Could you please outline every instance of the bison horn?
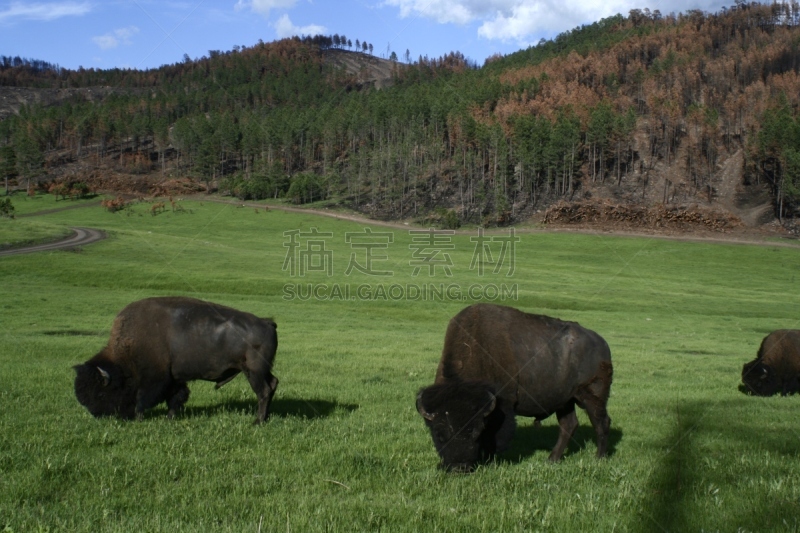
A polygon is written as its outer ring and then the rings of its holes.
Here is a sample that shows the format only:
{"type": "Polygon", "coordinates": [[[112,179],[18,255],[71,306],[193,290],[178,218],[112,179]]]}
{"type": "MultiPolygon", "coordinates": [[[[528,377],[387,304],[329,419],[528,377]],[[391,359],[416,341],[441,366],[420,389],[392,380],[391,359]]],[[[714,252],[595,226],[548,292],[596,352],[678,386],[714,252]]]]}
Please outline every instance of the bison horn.
{"type": "Polygon", "coordinates": [[[103,369],[99,367],[96,367],[103,378],[104,382],[104,386],[108,385],[110,381],[110,376],[108,372],[103,369]]]}
{"type": "Polygon", "coordinates": [[[489,392],[487,392],[490,398],[490,403],[488,407],[484,412],[484,417],[488,416],[495,409],[496,405],[496,397],[493,393],[489,392]]]}
{"type": "Polygon", "coordinates": [[[416,402],[416,406],[418,411],[423,418],[430,421],[434,419],[434,414],[428,413],[425,408],[422,402],[422,391],[417,396],[416,402]]]}

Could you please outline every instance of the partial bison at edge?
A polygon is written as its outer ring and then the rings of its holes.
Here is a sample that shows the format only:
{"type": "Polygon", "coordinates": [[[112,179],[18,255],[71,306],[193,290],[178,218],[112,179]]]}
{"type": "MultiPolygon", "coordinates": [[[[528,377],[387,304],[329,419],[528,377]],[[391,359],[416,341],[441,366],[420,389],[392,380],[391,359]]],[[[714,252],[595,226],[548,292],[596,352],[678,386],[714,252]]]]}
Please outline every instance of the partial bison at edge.
{"type": "Polygon", "coordinates": [[[113,323],[110,338],[105,348],[84,364],[76,366],[75,391],[77,399],[94,416],[117,416],[123,418],[140,418],[145,410],[163,402],[167,402],[169,418],[182,408],[189,396],[188,381],[197,380],[214,381],[218,389],[240,373],[244,373],[258,398],[257,423],[265,421],[269,414],[269,405],[279,382],[271,373],[277,346],[276,324],[270,318],[262,318],[221,305],[185,297],[158,297],[145,299],[131,303],[118,314],[113,323]]]}
{"type": "Polygon", "coordinates": [[[613,373],[609,347],[602,337],[576,323],[522,312],[513,308],[489,304],[477,304],[464,309],[450,321],[434,385],[422,389],[417,396],[417,410],[423,416],[430,431],[443,468],[454,471],[471,471],[479,460],[488,458],[508,448],[515,429],[515,414],[542,420],[556,412],[560,427],[560,436],[548,459],[559,461],[578,424],[575,409],[576,404],[586,410],[597,435],[597,457],[606,456],[610,421],[606,409],[613,373]]]}
{"type": "Polygon", "coordinates": [[[770,396],[779,392],[784,395],[800,392],[800,330],[777,330],[764,337],[756,359],[744,365],[742,372],[742,381],[748,391],[755,395],[764,396],[770,396]]]}

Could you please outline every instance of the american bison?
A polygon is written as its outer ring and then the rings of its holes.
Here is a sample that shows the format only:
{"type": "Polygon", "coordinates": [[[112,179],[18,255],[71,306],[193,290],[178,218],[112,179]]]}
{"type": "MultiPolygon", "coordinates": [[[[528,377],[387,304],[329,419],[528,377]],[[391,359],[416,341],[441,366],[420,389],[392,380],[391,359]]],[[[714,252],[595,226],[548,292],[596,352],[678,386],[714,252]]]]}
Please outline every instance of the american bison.
{"type": "Polygon", "coordinates": [[[515,415],[533,417],[538,421],[556,413],[560,427],[560,436],[549,457],[551,461],[559,461],[578,424],[575,409],[576,404],[586,410],[597,435],[597,457],[606,456],[610,419],[606,410],[613,373],[609,347],[602,337],[578,324],[544,316],[525,313],[513,308],[489,304],[477,304],[464,309],[450,321],[434,384],[421,390],[417,397],[417,410],[423,416],[430,431],[443,468],[455,471],[471,471],[480,458],[487,458],[507,448],[515,431],[515,415]]]}
{"type": "Polygon", "coordinates": [[[747,390],[753,394],[761,396],[770,396],[779,392],[784,395],[800,392],[800,330],[776,330],[765,337],[762,342],[756,359],[744,365],[742,372],[742,380],[747,390]]]}
{"type": "Polygon", "coordinates": [[[272,319],[256,317],[252,314],[216,304],[186,297],[156,297],[134,302],[125,307],[115,318],[108,343],[99,353],[85,363],[76,366],[75,391],[78,401],[96,417],[113,415],[123,418],[141,418],[145,410],[166,401],[170,419],[183,406],[189,397],[188,381],[198,380],[214,381],[217,389],[230,381],[240,372],[244,373],[259,400],[256,424],[265,421],[269,414],[269,405],[279,382],[271,373],[277,346],[276,324],[272,319]]]}

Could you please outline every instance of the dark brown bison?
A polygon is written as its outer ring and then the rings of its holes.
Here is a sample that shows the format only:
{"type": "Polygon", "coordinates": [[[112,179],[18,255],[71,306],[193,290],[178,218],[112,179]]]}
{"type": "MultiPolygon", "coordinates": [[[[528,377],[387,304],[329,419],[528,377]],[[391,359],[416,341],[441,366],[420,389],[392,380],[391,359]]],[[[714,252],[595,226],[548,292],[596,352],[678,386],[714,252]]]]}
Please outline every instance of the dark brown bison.
{"type": "Polygon", "coordinates": [[[538,422],[556,412],[560,427],[560,436],[548,459],[559,461],[578,424],[575,409],[576,404],[586,410],[597,435],[597,457],[606,456],[610,419],[606,410],[613,373],[609,347],[602,337],[576,323],[522,312],[513,308],[488,304],[478,304],[465,308],[450,321],[434,385],[421,390],[417,397],[417,408],[429,428],[443,468],[458,471],[470,471],[481,458],[487,458],[507,448],[515,430],[515,415],[534,417],[538,422]]]}
{"type": "Polygon", "coordinates": [[[800,330],[776,330],[765,337],[762,342],[756,359],[744,365],[742,372],[742,380],[747,390],[753,394],[761,396],[770,396],[779,392],[784,395],[800,392],[800,330]]]}
{"type": "Polygon", "coordinates": [[[214,381],[218,389],[242,371],[259,399],[256,423],[265,421],[269,414],[269,405],[279,382],[271,373],[277,346],[276,324],[270,319],[262,318],[221,305],[185,297],[160,297],[144,299],[130,304],[115,317],[108,343],[99,353],[85,363],[76,366],[75,391],[78,400],[95,417],[112,415],[124,418],[140,418],[145,410],[166,401],[170,418],[183,406],[189,397],[188,381],[198,380],[214,381]]]}

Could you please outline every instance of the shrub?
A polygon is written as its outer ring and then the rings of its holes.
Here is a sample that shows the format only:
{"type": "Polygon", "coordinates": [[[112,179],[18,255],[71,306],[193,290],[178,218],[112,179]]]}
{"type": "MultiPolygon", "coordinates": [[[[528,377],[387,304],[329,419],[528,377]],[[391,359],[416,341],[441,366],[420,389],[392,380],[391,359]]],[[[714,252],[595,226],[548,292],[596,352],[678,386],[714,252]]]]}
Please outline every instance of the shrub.
{"type": "Polygon", "coordinates": [[[64,183],[60,183],[52,182],[48,188],[48,192],[52,194],[56,197],[57,202],[60,196],[62,199],[66,199],[67,194],[68,196],[69,189],[68,185],[64,183]]]}
{"type": "Polygon", "coordinates": [[[63,182],[54,182],[49,185],[47,189],[48,192],[56,196],[56,201],[60,197],[65,200],[68,196],[72,199],[79,199],[89,197],[92,193],[90,187],[86,184],[82,182],[76,182],[67,181],[63,182]]]}
{"type": "Polygon", "coordinates": [[[242,200],[258,200],[275,197],[282,196],[285,190],[284,186],[275,177],[262,173],[253,173],[250,178],[237,173],[226,178],[221,184],[221,189],[229,191],[228,193],[242,200]]]}
{"type": "Polygon", "coordinates": [[[86,184],[82,182],[77,182],[70,185],[70,189],[69,193],[71,198],[75,199],[79,199],[88,197],[91,193],[90,187],[86,184]]]}
{"type": "Polygon", "coordinates": [[[125,209],[129,204],[120,196],[115,197],[117,198],[111,199],[106,199],[101,202],[101,206],[108,210],[109,212],[114,213],[121,210],[125,209]]]}
{"type": "Polygon", "coordinates": [[[460,220],[457,214],[454,210],[440,207],[435,210],[435,214],[432,218],[434,223],[442,229],[457,229],[461,226],[460,220]]]}
{"type": "Polygon", "coordinates": [[[0,200],[0,217],[9,218],[14,218],[14,213],[15,209],[12,203],[10,198],[6,197],[6,198],[0,200]]]}
{"type": "Polygon", "coordinates": [[[299,173],[292,177],[290,185],[286,195],[290,200],[294,204],[310,203],[316,200],[324,200],[327,196],[327,177],[308,172],[306,173],[299,173]]]}

